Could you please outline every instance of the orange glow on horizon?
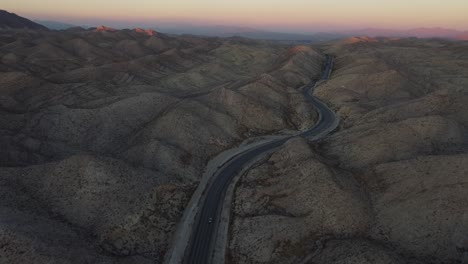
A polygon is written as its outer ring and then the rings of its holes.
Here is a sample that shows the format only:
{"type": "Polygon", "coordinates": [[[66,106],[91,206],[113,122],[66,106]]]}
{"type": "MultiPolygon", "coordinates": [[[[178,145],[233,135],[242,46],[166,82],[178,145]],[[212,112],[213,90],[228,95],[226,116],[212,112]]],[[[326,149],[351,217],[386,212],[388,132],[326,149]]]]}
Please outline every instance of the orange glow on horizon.
{"type": "Polygon", "coordinates": [[[468,30],[468,17],[465,13],[468,9],[468,1],[462,0],[447,0],[443,2],[436,0],[414,0],[410,2],[401,0],[385,1],[357,0],[353,1],[341,0],[318,0],[314,1],[298,0],[283,1],[277,0],[241,0],[233,1],[211,0],[199,0],[195,1],[183,0],[160,1],[156,0],[135,0],[131,1],[117,0],[102,0],[98,2],[93,0],[3,0],[2,9],[42,19],[79,20],[95,19],[119,21],[146,22],[158,21],[191,22],[207,24],[239,25],[257,27],[271,27],[280,26],[286,28],[302,28],[317,25],[329,25],[347,27],[374,27],[397,28],[430,27],[436,26],[459,29],[468,30]]]}

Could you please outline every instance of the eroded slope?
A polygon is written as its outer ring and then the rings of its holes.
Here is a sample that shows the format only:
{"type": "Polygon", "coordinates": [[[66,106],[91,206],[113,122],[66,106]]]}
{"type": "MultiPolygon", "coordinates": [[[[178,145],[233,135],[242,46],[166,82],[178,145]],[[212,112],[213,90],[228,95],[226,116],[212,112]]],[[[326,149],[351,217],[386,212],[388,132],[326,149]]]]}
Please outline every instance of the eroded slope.
{"type": "Polygon", "coordinates": [[[457,263],[468,256],[467,192],[468,158],[467,154],[468,82],[468,46],[464,42],[370,39],[355,38],[351,41],[343,41],[324,47],[337,57],[332,79],[316,88],[315,95],[335,109],[342,121],[340,130],[313,145],[298,140],[290,141],[263,163],[243,177],[236,191],[234,217],[231,228],[230,263],[338,263],[457,263]]]}
{"type": "Polygon", "coordinates": [[[0,152],[2,199],[21,203],[2,203],[2,220],[0,242],[2,246],[0,255],[8,262],[30,262],[39,254],[45,254],[43,261],[62,262],[62,249],[83,247],[82,253],[67,261],[75,263],[100,262],[113,262],[116,255],[119,260],[140,263],[141,256],[150,261],[161,262],[176,224],[208,161],[211,157],[253,135],[307,127],[314,123],[315,114],[296,88],[308,82],[319,74],[323,57],[309,47],[290,47],[240,39],[199,38],[190,36],[175,37],[141,30],[111,30],[103,28],[94,32],[77,29],[59,32],[1,31],[0,43],[0,152]],[[21,217],[28,232],[22,232],[10,219],[21,217]],[[57,232],[50,232],[48,239],[42,239],[47,232],[41,229],[42,225],[57,226],[57,232]],[[62,236],[68,236],[71,244],[58,243],[69,239],[62,236]],[[34,217],[42,221],[29,221],[34,217]]]}

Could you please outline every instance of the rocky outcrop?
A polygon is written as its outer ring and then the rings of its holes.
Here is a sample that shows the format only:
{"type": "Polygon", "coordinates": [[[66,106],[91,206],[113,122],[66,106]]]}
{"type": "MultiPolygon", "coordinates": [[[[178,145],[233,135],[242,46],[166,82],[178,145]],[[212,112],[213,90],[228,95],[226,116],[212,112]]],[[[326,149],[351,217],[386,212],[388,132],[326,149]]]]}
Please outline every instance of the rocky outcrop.
{"type": "Polygon", "coordinates": [[[320,158],[304,139],[293,139],[288,142],[263,163],[253,169],[244,176],[237,186],[233,213],[235,217],[231,227],[230,260],[234,263],[297,263],[315,247],[315,241],[326,235],[333,235],[338,237],[357,236],[365,233],[369,225],[368,204],[365,193],[359,188],[357,183],[349,173],[335,168],[320,158]]]}
{"type": "MultiPolygon", "coordinates": [[[[2,256],[11,263],[21,263],[33,261],[43,262],[86,263],[90,261],[98,263],[116,263],[115,257],[106,257],[100,253],[99,247],[118,256],[133,256],[138,255],[160,260],[167,246],[167,241],[162,239],[173,232],[183,206],[189,200],[190,187],[171,184],[168,179],[150,170],[130,166],[118,160],[91,156],[74,156],[62,161],[22,168],[3,168],[0,174],[0,179],[2,190],[2,214],[0,230],[0,243],[7,246],[2,248],[2,256]],[[139,236],[134,229],[135,225],[145,236],[139,236]],[[127,238],[125,234],[136,234],[134,238],[127,238]],[[119,236],[115,236],[116,230],[122,230],[119,236]],[[50,252],[45,255],[36,260],[36,256],[50,252]],[[72,249],[72,253],[66,255],[67,249],[72,249]],[[20,257],[20,252],[29,252],[20,257]]],[[[136,261],[150,261],[137,257],[119,260],[125,264],[136,261]]]]}
{"type": "Polygon", "coordinates": [[[427,259],[437,263],[445,263],[449,260],[461,259],[461,255],[466,248],[468,239],[468,214],[466,208],[468,208],[468,199],[466,195],[468,184],[468,166],[468,154],[452,155],[424,156],[408,160],[382,164],[375,167],[373,176],[369,176],[368,182],[371,188],[376,219],[376,224],[372,231],[372,236],[377,239],[387,241],[401,248],[405,253],[427,259]]]}
{"type": "MultiPolygon", "coordinates": [[[[370,241],[363,239],[345,239],[341,240],[334,240],[328,241],[323,245],[324,249],[319,252],[318,257],[314,258],[313,263],[322,264],[403,264],[408,262],[398,255],[384,247],[375,243],[375,241],[370,241]]],[[[416,263],[417,261],[411,263],[416,263]]]]}

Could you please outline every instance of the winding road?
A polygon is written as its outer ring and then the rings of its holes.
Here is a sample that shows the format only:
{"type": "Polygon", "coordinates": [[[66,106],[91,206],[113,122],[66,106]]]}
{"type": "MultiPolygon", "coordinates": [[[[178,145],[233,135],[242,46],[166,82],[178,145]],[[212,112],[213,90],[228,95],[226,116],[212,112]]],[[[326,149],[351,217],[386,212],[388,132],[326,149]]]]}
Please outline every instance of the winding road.
{"type": "MultiPolygon", "coordinates": [[[[197,214],[191,237],[188,244],[183,263],[198,264],[207,264],[212,263],[212,258],[219,225],[219,221],[227,190],[234,178],[254,159],[268,151],[274,150],[282,145],[294,136],[289,136],[252,147],[234,156],[230,159],[217,170],[211,182],[207,187],[205,191],[206,193],[200,201],[200,208],[197,214]]],[[[334,113],[326,105],[310,94],[320,80],[324,80],[328,79],[332,69],[333,63],[333,57],[327,56],[325,64],[322,74],[319,80],[314,81],[303,87],[303,96],[315,107],[318,114],[318,120],[316,125],[310,129],[298,135],[313,140],[319,139],[329,133],[337,127],[338,121],[334,113]]]]}

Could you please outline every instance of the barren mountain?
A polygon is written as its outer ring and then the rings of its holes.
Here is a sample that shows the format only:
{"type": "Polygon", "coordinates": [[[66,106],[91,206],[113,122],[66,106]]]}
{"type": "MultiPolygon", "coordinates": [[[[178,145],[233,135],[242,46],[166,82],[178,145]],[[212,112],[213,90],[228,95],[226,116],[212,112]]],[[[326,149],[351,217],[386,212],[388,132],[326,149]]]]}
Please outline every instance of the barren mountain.
{"type": "Polygon", "coordinates": [[[294,46],[235,37],[231,38],[175,36],[144,29],[118,30],[103,26],[91,29],[75,28],[62,31],[45,31],[12,14],[1,11],[0,41],[0,263],[162,263],[174,237],[176,226],[200,182],[209,161],[219,154],[264,135],[285,135],[312,127],[320,118],[299,89],[320,77],[326,53],[336,57],[331,78],[315,86],[314,95],[334,109],[341,121],[339,129],[319,141],[311,142],[295,136],[242,174],[234,191],[226,259],[228,263],[414,263],[461,263],[468,261],[468,91],[468,43],[456,41],[354,37],[317,46],[294,46]]]}
{"type": "Polygon", "coordinates": [[[21,31],[0,31],[0,163],[1,209],[0,226],[0,262],[15,263],[128,263],[161,262],[175,227],[207,163],[212,157],[251,136],[309,127],[313,124],[316,115],[297,88],[319,75],[323,58],[316,50],[306,46],[292,47],[242,39],[199,38],[190,36],[172,37],[151,31],[137,30],[111,30],[102,26],[96,30],[72,30],[59,32],[21,31]]]}
{"type": "Polygon", "coordinates": [[[98,32],[114,32],[117,30],[113,28],[112,28],[102,25],[100,26],[99,26],[93,31],[98,32]]]}
{"type": "Polygon", "coordinates": [[[23,17],[21,17],[13,13],[10,13],[4,10],[0,10],[0,29],[23,29],[44,30],[48,30],[46,27],[36,23],[23,17]]]}
{"type": "Polygon", "coordinates": [[[242,177],[236,191],[229,249],[230,263],[301,263],[457,263],[468,258],[468,187],[467,183],[468,167],[468,91],[468,46],[463,42],[411,40],[383,40],[353,39],[356,41],[341,41],[323,48],[336,56],[335,69],[329,81],[318,86],[315,91],[316,95],[335,109],[341,119],[341,128],[332,135],[316,143],[293,139],[242,177]]]}

